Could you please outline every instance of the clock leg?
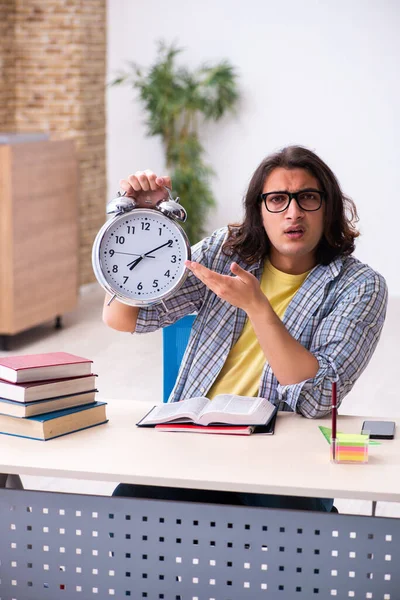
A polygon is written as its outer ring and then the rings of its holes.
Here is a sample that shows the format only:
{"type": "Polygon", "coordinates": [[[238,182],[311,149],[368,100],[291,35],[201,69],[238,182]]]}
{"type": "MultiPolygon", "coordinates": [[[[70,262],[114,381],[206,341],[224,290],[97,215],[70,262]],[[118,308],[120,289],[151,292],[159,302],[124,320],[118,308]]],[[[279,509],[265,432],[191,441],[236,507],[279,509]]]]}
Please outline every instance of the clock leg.
{"type": "Polygon", "coordinates": [[[57,315],[55,319],[55,329],[61,329],[63,326],[62,320],[62,316],[61,315],[57,315]]]}
{"type": "Polygon", "coordinates": [[[9,341],[11,336],[7,335],[0,335],[0,349],[4,351],[8,351],[9,349],[9,341]]]}

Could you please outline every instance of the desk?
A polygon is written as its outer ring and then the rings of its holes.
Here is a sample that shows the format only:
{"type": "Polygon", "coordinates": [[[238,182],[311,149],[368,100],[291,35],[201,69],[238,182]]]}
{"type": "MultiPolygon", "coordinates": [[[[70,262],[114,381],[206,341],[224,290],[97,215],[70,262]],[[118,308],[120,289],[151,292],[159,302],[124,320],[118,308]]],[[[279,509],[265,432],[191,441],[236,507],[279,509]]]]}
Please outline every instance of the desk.
{"type": "MultiPolygon", "coordinates": [[[[400,521],[395,519],[215,505],[39,492],[1,490],[0,495],[0,598],[22,600],[70,598],[147,598],[239,600],[278,597],[284,600],[337,597],[400,599],[400,573],[396,570],[400,555],[400,521]]],[[[329,419],[313,421],[288,413],[279,414],[275,435],[242,437],[163,433],[133,426],[150,407],[142,402],[110,401],[108,407],[109,424],[44,443],[0,435],[0,472],[184,487],[307,496],[356,498],[374,500],[400,501],[400,438],[370,448],[368,465],[332,465],[329,461],[329,448],[317,425],[329,425],[329,419]]],[[[363,418],[339,417],[338,431],[359,432],[363,418]]]]}

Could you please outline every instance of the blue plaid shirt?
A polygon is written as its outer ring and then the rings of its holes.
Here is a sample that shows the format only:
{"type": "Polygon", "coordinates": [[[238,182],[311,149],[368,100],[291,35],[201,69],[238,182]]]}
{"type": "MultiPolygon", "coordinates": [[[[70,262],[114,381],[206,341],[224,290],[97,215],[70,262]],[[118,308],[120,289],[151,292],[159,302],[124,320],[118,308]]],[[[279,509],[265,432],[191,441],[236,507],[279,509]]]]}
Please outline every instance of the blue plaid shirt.
{"type": "MultiPolygon", "coordinates": [[[[267,361],[260,380],[259,396],[267,398],[282,410],[296,411],[309,418],[323,417],[331,411],[331,382],[338,379],[338,403],[344,398],[368,364],[378,342],[385,318],[387,303],[387,286],[383,277],[352,256],[335,258],[328,266],[317,265],[310,273],[287,307],[283,321],[290,334],[316,357],[319,363],[319,369],[315,377],[292,385],[280,385],[267,361]]],[[[183,287],[163,304],[140,309],[136,327],[136,333],[146,333],[168,325],[188,314],[197,313],[189,341],[174,388],[169,399],[172,403],[191,396],[206,395],[222,368],[230,350],[240,335],[247,317],[246,313],[218,297],[190,272],[183,287]]],[[[227,228],[222,228],[192,248],[192,259],[221,274],[232,275],[229,268],[233,260],[261,280],[264,261],[249,266],[236,255],[229,257],[222,253],[222,246],[227,236],[227,228]]]]}

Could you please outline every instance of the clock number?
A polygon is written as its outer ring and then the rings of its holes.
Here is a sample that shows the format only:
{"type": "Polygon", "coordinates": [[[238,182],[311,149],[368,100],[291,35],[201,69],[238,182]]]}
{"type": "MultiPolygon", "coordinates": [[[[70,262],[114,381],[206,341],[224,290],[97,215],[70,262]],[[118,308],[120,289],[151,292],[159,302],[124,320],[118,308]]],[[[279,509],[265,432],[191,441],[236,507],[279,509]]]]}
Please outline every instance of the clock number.
{"type": "Polygon", "coordinates": [[[118,271],[118,266],[116,265],[114,265],[112,269],[113,274],[114,273],[117,273],[118,271]]]}
{"type": "Polygon", "coordinates": [[[172,263],[176,263],[176,259],[177,259],[176,255],[172,255],[171,260],[172,263]]]}
{"type": "Polygon", "coordinates": [[[159,284],[157,279],[156,279],[154,280],[153,281],[153,287],[156,288],[157,288],[159,284]]]}
{"type": "Polygon", "coordinates": [[[116,236],[115,239],[117,244],[124,244],[125,242],[125,237],[123,236],[116,236]]]}
{"type": "Polygon", "coordinates": [[[149,231],[150,227],[150,223],[148,221],[147,223],[143,222],[141,223],[142,229],[142,230],[149,231]]]}
{"type": "Polygon", "coordinates": [[[112,257],[114,255],[115,251],[112,249],[109,250],[109,255],[112,257]]]}
{"type": "Polygon", "coordinates": [[[134,234],[135,232],[135,227],[133,226],[128,225],[127,227],[128,233],[128,234],[130,233],[134,234]]]}
{"type": "Polygon", "coordinates": [[[122,283],[126,284],[129,278],[128,276],[124,276],[124,282],[122,283]]]}
{"type": "Polygon", "coordinates": [[[161,237],[162,233],[162,229],[160,226],[159,230],[159,234],[161,237]]]}
{"type": "Polygon", "coordinates": [[[142,290],[143,288],[142,282],[139,282],[137,286],[138,291],[139,290],[142,290]]]}
{"type": "Polygon", "coordinates": [[[170,249],[173,245],[173,240],[169,240],[168,243],[168,247],[170,247],[170,249]]]}
{"type": "Polygon", "coordinates": [[[164,276],[169,277],[170,277],[170,272],[168,269],[164,274],[164,276]]]}

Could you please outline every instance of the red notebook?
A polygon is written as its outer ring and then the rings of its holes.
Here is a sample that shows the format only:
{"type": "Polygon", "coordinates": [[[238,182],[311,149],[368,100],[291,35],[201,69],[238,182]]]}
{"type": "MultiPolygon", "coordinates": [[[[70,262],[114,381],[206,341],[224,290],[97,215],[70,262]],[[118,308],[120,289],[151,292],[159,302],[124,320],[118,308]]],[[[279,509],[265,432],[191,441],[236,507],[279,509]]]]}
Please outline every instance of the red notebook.
{"type": "Polygon", "coordinates": [[[262,434],[273,435],[275,431],[275,427],[277,412],[275,412],[271,420],[265,425],[210,425],[204,426],[188,423],[165,423],[155,425],[155,429],[160,431],[177,432],[183,432],[209,434],[241,435],[262,434]]]}
{"type": "Polygon", "coordinates": [[[193,424],[184,423],[179,424],[175,423],[176,424],[159,424],[155,426],[155,429],[160,431],[177,432],[183,432],[207,434],[244,435],[249,435],[253,433],[255,428],[254,426],[215,426],[217,425],[200,426],[193,424]]]}
{"type": "Polygon", "coordinates": [[[57,379],[74,377],[91,374],[91,368],[92,360],[64,352],[55,352],[39,354],[9,356],[0,358],[0,379],[14,383],[38,381],[48,379],[57,379]]]}

